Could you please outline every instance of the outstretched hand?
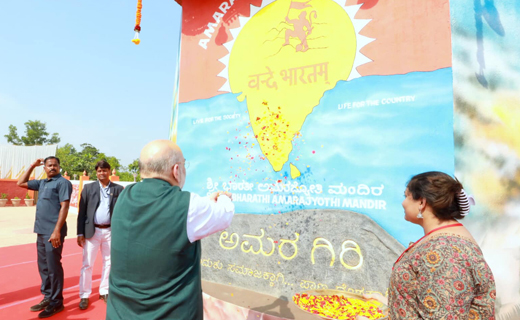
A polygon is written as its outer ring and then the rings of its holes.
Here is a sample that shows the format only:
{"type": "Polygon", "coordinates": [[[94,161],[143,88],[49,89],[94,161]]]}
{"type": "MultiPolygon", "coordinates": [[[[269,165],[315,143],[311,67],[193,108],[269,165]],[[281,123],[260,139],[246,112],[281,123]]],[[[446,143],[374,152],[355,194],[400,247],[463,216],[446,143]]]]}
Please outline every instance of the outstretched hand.
{"type": "Polygon", "coordinates": [[[224,195],[228,197],[229,197],[230,200],[234,200],[232,198],[232,194],[230,192],[224,191],[223,192],[219,192],[219,196],[224,195]]]}
{"type": "Polygon", "coordinates": [[[232,194],[230,192],[224,191],[218,191],[220,192],[216,192],[210,195],[209,197],[213,202],[217,202],[218,197],[223,195],[229,197],[232,201],[232,194]]]}

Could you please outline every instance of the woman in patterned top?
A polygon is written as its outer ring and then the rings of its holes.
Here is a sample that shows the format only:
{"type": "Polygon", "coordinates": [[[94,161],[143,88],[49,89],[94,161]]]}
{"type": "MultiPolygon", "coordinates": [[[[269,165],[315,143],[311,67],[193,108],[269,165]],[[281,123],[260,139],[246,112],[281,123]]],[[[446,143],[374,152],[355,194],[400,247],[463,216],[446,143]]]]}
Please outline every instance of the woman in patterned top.
{"type": "MultiPolygon", "coordinates": [[[[400,319],[471,320],[477,319],[488,320],[495,318],[495,284],[492,272],[486,262],[478,245],[466,228],[458,222],[468,213],[470,204],[474,204],[473,198],[467,196],[460,182],[448,175],[440,172],[426,172],[413,177],[408,184],[404,194],[405,198],[402,204],[405,212],[405,220],[423,227],[425,236],[409,246],[396,262],[391,275],[388,298],[378,295],[368,295],[364,297],[378,300],[389,306],[389,319],[394,320],[400,319]]],[[[367,319],[359,316],[358,319],[367,319]]]]}

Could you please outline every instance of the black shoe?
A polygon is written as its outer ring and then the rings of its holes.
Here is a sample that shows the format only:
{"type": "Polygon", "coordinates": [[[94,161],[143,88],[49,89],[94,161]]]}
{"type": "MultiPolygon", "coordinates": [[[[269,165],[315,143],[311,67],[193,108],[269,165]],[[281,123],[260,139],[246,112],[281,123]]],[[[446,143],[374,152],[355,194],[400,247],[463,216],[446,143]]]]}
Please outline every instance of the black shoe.
{"type": "Polygon", "coordinates": [[[89,303],[89,299],[87,298],[82,298],[81,300],[80,298],[79,309],[84,310],[88,308],[89,303]]]}
{"type": "Polygon", "coordinates": [[[57,306],[50,306],[52,305],[46,306],[48,307],[37,316],[40,318],[47,318],[52,316],[64,310],[64,306],[65,305],[61,304],[57,306]]]}
{"type": "Polygon", "coordinates": [[[30,307],[30,311],[36,312],[39,311],[44,310],[50,303],[50,299],[46,298],[44,298],[41,302],[36,305],[30,307]]]}
{"type": "Polygon", "coordinates": [[[99,299],[104,301],[106,304],[108,299],[108,294],[104,294],[106,295],[101,295],[100,294],[99,299]]]}

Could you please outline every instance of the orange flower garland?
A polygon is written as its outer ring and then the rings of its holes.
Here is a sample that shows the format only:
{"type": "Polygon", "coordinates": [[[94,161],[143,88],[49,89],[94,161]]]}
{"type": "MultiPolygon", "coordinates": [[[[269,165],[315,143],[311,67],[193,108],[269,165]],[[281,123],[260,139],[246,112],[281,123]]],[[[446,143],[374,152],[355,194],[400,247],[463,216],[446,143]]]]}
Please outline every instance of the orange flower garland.
{"type": "Polygon", "coordinates": [[[364,316],[370,319],[379,319],[385,317],[377,306],[371,303],[362,300],[335,295],[322,295],[317,296],[305,294],[296,294],[293,297],[293,301],[301,308],[306,311],[322,317],[345,320],[355,320],[357,315],[364,316]]]}
{"type": "Polygon", "coordinates": [[[136,19],[136,24],[134,29],[135,33],[134,37],[132,41],[134,43],[137,45],[140,43],[139,34],[141,30],[140,24],[141,22],[141,16],[142,4],[142,0],[138,0],[137,6],[136,19]]]}

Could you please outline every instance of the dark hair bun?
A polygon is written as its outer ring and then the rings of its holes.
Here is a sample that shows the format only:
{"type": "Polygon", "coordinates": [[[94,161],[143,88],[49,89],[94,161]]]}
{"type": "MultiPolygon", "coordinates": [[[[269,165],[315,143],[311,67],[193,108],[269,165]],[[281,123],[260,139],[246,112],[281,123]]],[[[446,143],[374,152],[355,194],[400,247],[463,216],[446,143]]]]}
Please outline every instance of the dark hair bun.
{"type": "Polygon", "coordinates": [[[446,220],[455,219],[459,220],[464,218],[459,201],[458,195],[463,188],[462,184],[455,178],[441,172],[432,171],[419,174],[413,177],[408,183],[407,188],[415,200],[422,198],[424,198],[428,204],[433,209],[433,213],[441,220],[446,220]]]}

